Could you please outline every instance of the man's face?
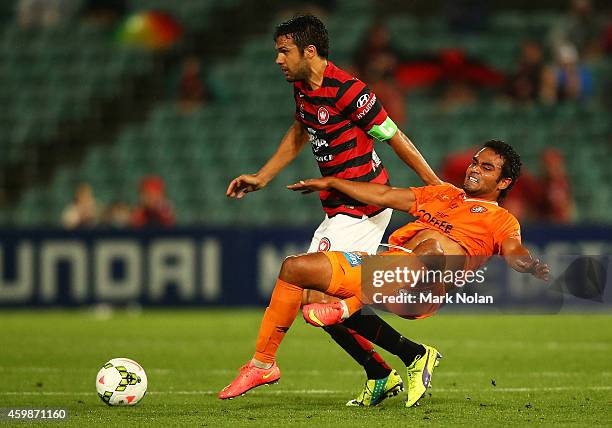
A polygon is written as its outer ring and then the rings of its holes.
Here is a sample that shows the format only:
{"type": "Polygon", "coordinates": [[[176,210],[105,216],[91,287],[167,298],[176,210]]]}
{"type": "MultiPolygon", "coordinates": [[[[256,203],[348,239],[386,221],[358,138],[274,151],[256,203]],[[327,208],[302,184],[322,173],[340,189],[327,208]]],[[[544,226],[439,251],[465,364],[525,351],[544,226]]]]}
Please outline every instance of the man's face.
{"type": "Polygon", "coordinates": [[[294,42],[292,35],[281,35],[276,39],[275,48],[277,52],[276,62],[280,67],[288,82],[293,82],[306,79],[307,75],[308,67],[307,59],[294,42]]]}
{"type": "Polygon", "coordinates": [[[463,188],[468,196],[484,196],[497,198],[498,192],[506,188],[510,184],[511,180],[507,178],[500,179],[504,162],[503,157],[490,148],[484,148],[475,154],[470,165],[468,166],[463,184],[463,188]]]}

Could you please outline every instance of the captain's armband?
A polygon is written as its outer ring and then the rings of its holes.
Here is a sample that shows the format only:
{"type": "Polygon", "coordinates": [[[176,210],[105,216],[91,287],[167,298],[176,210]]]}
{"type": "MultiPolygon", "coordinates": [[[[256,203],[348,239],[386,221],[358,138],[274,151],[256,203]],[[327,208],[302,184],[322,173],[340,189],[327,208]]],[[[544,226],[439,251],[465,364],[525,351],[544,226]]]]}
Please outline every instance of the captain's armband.
{"type": "Polygon", "coordinates": [[[388,141],[390,139],[395,135],[398,130],[397,125],[392,121],[390,117],[387,117],[385,121],[379,125],[374,125],[368,132],[368,134],[382,142],[388,141]]]}

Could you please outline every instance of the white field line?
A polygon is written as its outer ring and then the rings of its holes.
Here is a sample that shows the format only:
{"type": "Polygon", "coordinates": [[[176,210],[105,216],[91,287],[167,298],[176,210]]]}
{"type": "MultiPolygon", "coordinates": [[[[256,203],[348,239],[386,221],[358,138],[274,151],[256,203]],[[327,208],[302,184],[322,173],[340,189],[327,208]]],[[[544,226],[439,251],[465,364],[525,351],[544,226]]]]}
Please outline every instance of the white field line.
{"type": "MultiPolygon", "coordinates": [[[[584,390],[595,391],[608,391],[612,390],[612,385],[610,386],[592,386],[580,387],[576,386],[554,387],[526,387],[504,388],[491,388],[487,391],[499,393],[547,392],[572,391],[584,390]]],[[[350,394],[355,392],[351,390],[306,389],[277,389],[269,390],[257,390],[255,393],[259,395],[270,395],[274,396],[287,394],[304,395],[323,395],[350,394]]],[[[51,391],[0,391],[0,396],[94,396],[95,392],[73,392],[51,391]]],[[[151,391],[146,393],[149,395],[213,395],[219,394],[217,390],[200,390],[184,391],[178,390],[176,391],[151,391]]],[[[481,392],[481,390],[465,388],[431,388],[432,393],[441,392],[455,393],[476,392],[481,392]]]]}

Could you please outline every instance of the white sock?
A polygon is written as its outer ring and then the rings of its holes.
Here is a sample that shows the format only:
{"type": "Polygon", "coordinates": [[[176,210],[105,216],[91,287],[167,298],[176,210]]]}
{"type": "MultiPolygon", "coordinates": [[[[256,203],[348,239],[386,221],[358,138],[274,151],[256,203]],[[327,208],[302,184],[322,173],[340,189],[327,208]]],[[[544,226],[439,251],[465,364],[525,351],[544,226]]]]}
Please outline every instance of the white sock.
{"type": "Polygon", "coordinates": [[[261,369],[268,369],[272,367],[273,365],[273,363],[268,363],[262,362],[254,358],[252,360],[253,367],[254,366],[261,369]]]}
{"type": "Polygon", "coordinates": [[[349,310],[347,304],[343,301],[345,300],[341,300],[340,302],[342,306],[343,310],[342,319],[344,320],[348,318],[349,316],[349,310]]]}

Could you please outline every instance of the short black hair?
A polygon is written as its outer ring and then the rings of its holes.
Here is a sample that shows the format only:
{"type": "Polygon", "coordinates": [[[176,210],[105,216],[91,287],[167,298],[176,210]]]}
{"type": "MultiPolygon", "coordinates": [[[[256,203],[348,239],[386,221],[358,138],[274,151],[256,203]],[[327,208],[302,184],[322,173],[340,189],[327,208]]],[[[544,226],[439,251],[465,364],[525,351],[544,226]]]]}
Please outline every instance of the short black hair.
{"type": "Polygon", "coordinates": [[[287,35],[291,35],[295,43],[302,53],[308,45],[312,45],[316,47],[318,55],[323,58],[327,58],[329,53],[329,41],[327,29],[321,20],[312,15],[300,15],[294,17],[287,21],[282,23],[277,26],[274,35],[275,42],[279,36],[287,35]]]}
{"type": "Polygon", "coordinates": [[[503,200],[514,185],[519,177],[522,164],[519,154],[514,149],[512,146],[500,140],[489,140],[484,145],[485,148],[490,148],[504,159],[500,178],[509,178],[512,180],[509,186],[500,192],[499,200],[503,200]]]}

